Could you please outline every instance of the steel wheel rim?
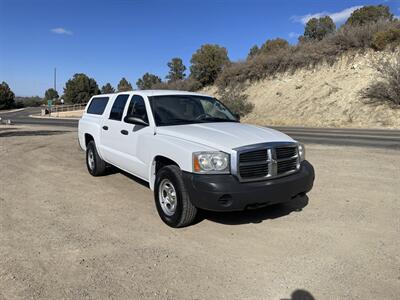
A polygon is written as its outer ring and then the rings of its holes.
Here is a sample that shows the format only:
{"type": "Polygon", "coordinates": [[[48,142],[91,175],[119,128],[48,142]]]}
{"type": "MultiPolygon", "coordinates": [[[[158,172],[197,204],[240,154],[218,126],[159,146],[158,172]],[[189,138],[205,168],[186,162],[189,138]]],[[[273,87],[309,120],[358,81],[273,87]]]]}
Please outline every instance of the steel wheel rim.
{"type": "Polygon", "coordinates": [[[177,197],[175,188],[171,181],[168,179],[163,179],[160,184],[159,189],[159,202],[161,207],[163,211],[167,216],[171,216],[176,212],[177,204],[177,197]]]}
{"type": "Polygon", "coordinates": [[[93,150],[90,149],[88,153],[88,161],[89,167],[92,171],[94,168],[95,163],[94,159],[94,155],[93,150]]]}

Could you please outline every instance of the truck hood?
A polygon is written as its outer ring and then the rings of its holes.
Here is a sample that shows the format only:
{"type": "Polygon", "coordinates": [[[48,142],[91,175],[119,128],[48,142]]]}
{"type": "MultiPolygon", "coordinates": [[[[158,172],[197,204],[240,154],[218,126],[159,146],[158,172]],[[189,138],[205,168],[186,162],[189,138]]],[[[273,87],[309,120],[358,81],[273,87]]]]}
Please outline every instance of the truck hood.
{"type": "Polygon", "coordinates": [[[157,127],[156,132],[157,134],[175,137],[210,147],[219,150],[227,152],[235,148],[247,145],[270,142],[294,142],[294,140],[285,134],[269,128],[245,124],[230,122],[222,122],[218,123],[208,123],[184,125],[168,126],[157,127]]]}

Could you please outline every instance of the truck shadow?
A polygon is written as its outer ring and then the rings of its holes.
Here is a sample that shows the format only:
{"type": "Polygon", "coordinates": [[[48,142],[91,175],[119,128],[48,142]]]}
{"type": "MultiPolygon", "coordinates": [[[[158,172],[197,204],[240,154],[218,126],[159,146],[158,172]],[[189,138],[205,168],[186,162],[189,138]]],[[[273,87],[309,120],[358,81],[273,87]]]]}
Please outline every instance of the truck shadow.
{"type": "Polygon", "coordinates": [[[205,219],[218,223],[228,225],[239,225],[253,223],[260,223],[266,220],[279,218],[288,215],[293,212],[299,212],[308,205],[309,199],[306,194],[303,196],[299,196],[285,203],[277,204],[254,210],[248,210],[236,212],[222,212],[200,211],[197,223],[201,222],[205,219]]]}
{"type": "MultiPolygon", "coordinates": [[[[203,220],[207,220],[218,223],[228,225],[239,225],[252,223],[256,224],[261,223],[265,220],[279,218],[288,215],[293,212],[299,212],[308,205],[309,199],[307,195],[299,196],[287,202],[268,206],[258,209],[249,210],[234,212],[216,212],[200,210],[196,219],[193,225],[202,222],[203,220]]],[[[109,166],[106,171],[106,175],[110,175],[119,173],[127,177],[137,183],[149,189],[149,184],[145,181],[113,166],[109,166]]]]}
{"type": "Polygon", "coordinates": [[[305,290],[300,289],[297,289],[291,294],[291,298],[286,298],[280,300],[315,300],[314,296],[309,292],[305,290]]]}

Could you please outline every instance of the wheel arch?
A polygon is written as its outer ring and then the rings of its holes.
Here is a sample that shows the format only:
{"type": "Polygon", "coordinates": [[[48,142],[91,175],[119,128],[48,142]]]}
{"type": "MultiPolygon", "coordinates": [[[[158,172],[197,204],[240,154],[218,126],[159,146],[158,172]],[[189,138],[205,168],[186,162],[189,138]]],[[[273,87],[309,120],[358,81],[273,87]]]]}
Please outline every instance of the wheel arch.
{"type": "Polygon", "coordinates": [[[163,167],[169,165],[175,165],[181,168],[179,164],[174,160],[170,158],[163,155],[156,155],[153,159],[150,168],[149,185],[151,190],[154,190],[154,187],[156,175],[159,170],[163,167]]]}

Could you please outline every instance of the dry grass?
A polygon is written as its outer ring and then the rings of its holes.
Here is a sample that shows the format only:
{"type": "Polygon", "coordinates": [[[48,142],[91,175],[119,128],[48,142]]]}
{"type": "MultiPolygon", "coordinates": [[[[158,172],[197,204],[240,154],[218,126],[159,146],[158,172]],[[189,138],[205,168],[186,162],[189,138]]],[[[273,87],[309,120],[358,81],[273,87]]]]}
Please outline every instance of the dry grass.
{"type": "Polygon", "coordinates": [[[216,82],[219,88],[225,88],[230,85],[234,84],[249,83],[271,77],[287,72],[292,73],[300,69],[312,69],[317,65],[323,63],[327,63],[331,65],[336,62],[341,55],[350,51],[364,51],[371,48],[374,38],[377,33],[383,32],[391,28],[400,28],[400,22],[379,22],[368,25],[356,27],[352,26],[344,26],[337,31],[334,35],[330,35],[320,41],[304,41],[295,46],[284,48],[277,52],[262,53],[244,61],[233,63],[222,71],[216,82]]]}
{"type": "Polygon", "coordinates": [[[368,87],[361,91],[361,96],[369,103],[378,104],[386,102],[395,108],[400,108],[400,53],[395,56],[390,58],[382,59],[374,64],[374,69],[375,68],[379,75],[378,81],[371,83],[368,87]]]}

